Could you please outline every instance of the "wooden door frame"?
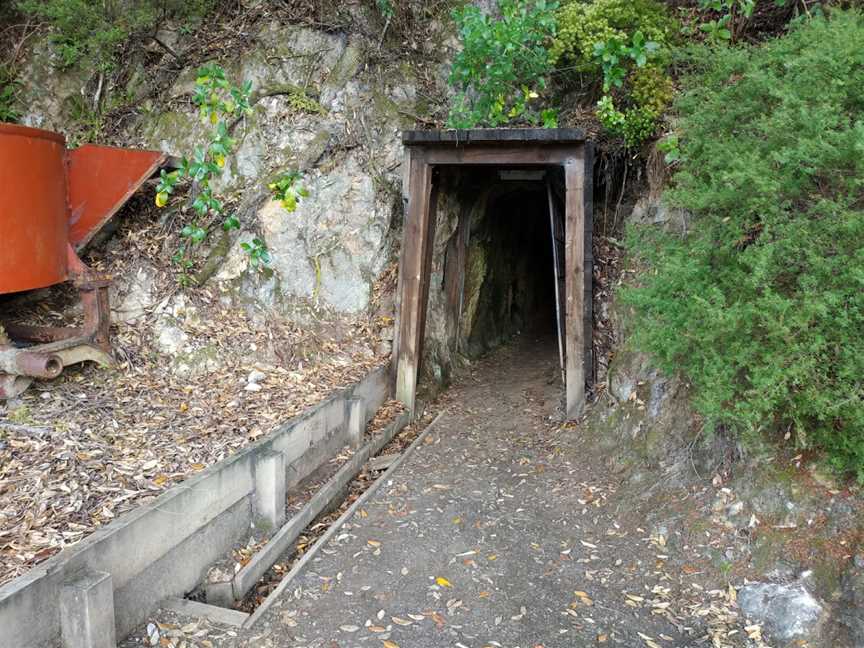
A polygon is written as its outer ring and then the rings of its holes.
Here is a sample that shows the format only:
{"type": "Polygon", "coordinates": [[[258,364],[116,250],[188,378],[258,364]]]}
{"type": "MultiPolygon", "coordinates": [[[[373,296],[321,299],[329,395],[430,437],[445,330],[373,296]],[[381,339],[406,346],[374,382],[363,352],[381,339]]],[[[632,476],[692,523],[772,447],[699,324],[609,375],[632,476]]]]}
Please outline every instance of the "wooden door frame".
{"type": "Polygon", "coordinates": [[[592,345],[592,192],[593,148],[580,131],[573,129],[477,129],[464,131],[405,131],[402,136],[408,157],[403,192],[408,197],[403,232],[397,293],[397,320],[393,351],[393,368],[396,378],[396,396],[413,414],[416,403],[416,390],[424,337],[436,219],[437,188],[434,178],[435,166],[531,166],[563,168],[565,184],[565,236],[566,412],[569,420],[578,417],[584,409],[586,380],[591,379],[593,364],[591,355],[592,345]]]}

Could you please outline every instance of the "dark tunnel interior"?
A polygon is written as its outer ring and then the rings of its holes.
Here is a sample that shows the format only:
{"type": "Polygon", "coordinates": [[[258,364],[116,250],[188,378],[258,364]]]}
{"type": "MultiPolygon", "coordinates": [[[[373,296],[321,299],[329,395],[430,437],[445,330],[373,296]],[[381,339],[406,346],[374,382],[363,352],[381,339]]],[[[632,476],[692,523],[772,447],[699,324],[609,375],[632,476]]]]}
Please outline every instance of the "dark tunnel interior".
{"type": "Polygon", "coordinates": [[[504,187],[500,194],[490,199],[475,232],[471,232],[485,249],[486,271],[479,293],[475,320],[468,339],[468,351],[472,354],[481,353],[508,340],[518,334],[540,337],[554,337],[556,328],[555,277],[547,191],[544,184],[539,182],[510,188],[504,187]]]}

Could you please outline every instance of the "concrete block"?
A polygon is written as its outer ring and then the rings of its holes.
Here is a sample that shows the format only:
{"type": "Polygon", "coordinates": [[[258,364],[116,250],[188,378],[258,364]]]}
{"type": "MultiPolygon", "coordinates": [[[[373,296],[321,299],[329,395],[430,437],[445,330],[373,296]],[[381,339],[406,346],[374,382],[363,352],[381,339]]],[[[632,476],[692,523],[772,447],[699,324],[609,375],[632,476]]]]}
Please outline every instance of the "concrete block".
{"type": "Polygon", "coordinates": [[[236,610],[219,607],[185,599],[171,598],[161,602],[161,608],[179,613],[189,617],[204,618],[220,624],[241,627],[250,615],[236,610]]]}
{"type": "MultiPolygon", "coordinates": [[[[215,561],[220,560],[233,549],[237,542],[247,537],[252,521],[252,493],[234,505],[139,574],[123,588],[115,588],[115,612],[118,637],[124,637],[142,623],[161,601],[167,598],[182,596],[206,580],[209,568],[215,561]]],[[[6,645],[0,639],[0,646],[6,645]]]]}
{"type": "Polygon", "coordinates": [[[64,583],[61,588],[59,603],[61,634],[62,648],[116,648],[116,635],[112,578],[109,573],[94,571],[83,571],[74,579],[64,583]]]}
{"type": "Polygon", "coordinates": [[[208,605],[223,608],[229,608],[234,605],[235,601],[233,589],[232,585],[232,581],[223,581],[225,582],[205,583],[204,588],[205,599],[208,605]]]}
{"type": "Polygon", "coordinates": [[[352,398],[347,400],[348,414],[348,435],[351,446],[356,449],[362,445],[366,424],[366,404],[363,398],[352,398]]]}
{"type": "Polygon", "coordinates": [[[399,454],[387,454],[383,455],[379,455],[369,460],[369,470],[377,472],[384,471],[389,468],[392,464],[396,462],[401,455],[399,454]]]}
{"type": "Polygon", "coordinates": [[[258,520],[262,521],[272,529],[280,527],[285,522],[286,490],[286,471],[284,454],[270,451],[261,453],[256,459],[255,476],[255,515],[258,520]]]}

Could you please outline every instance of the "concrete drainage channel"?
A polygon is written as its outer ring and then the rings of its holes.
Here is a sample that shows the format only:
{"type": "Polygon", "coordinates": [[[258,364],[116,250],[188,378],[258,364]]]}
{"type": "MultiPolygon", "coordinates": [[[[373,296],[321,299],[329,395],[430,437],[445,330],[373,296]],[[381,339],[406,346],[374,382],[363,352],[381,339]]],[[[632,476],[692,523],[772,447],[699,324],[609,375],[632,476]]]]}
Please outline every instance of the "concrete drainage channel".
{"type": "Polygon", "coordinates": [[[378,454],[409,421],[404,413],[363,444],[362,436],[367,424],[390,396],[390,373],[382,367],[351,387],[339,391],[250,446],[163,493],[155,501],[139,507],[0,588],[0,646],[20,648],[101,648],[115,645],[116,638],[127,636],[161,605],[204,617],[219,610],[220,620],[249,627],[339,524],[382,483],[379,477],[296,563],[253,615],[182,598],[200,586],[211,566],[229,555],[262,521],[277,531],[231,579],[208,591],[208,598],[230,604],[243,599],[316,518],[341,502],[341,497],[369,459],[378,454]],[[287,522],[285,518],[286,493],[329,463],[346,445],[358,448],[287,522]]]}
{"type": "MultiPolygon", "coordinates": [[[[357,478],[369,460],[379,454],[408,423],[410,417],[405,413],[401,413],[388,425],[364,444],[340,467],[336,473],[319,488],[300,511],[285,522],[285,497],[284,483],[276,485],[277,492],[282,485],[281,492],[274,493],[272,498],[280,501],[279,514],[271,517],[265,522],[279,529],[229,580],[218,582],[209,580],[202,585],[201,592],[206,603],[223,608],[256,608],[254,597],[249,596],[260,582],[269,575],[268,582],[280,581],[279,575],[267,574],[279,560],[283,563],[290,561],[295,542],[320,517],[338,507],[343,501],[351,485],[357,478]]],[[[215,612],[214,620],[224,619],[221,612],[215,612]]],[[[359,412],[352,420],[359,420],[359,412]]],[[[274,474],[282,472],[277,469],[274,474]]]]}
{"type": "MultiPolygon", "coordinates": [[[[301,510],[293,516],[228,580],[221,582],[204,582],[192,595],[207,601],[183,599],[170,599],[163,602],[161,607],[183,615],[207,619],[225,625],[250,629],[291,583],[293,579],[318,552],[380,487],[387,482],[390,476],[431,431],[440,416],[412,439],[409,445],[396,454],[389,454],[389,446],[408,423],[410,419],[407,413],[400,413],[394,420],[371,438],[317,491],[301,510]],[[306,551],[298,555],[293,545],[310,526],[334,509],[340,514],[333,520],[334,513],[315,526],[322,526],[323,530],[306,551]],[[263,600],[256,600],[253,589],[262,582],[272,589],[263,600]],[[359,474],[368,465],[368,470],[380,473],[377,478],[360,483],[359,474]],[[278,563],[291,564],[290,569],[274,575],[271,568],[278,563]],[[351,491],[358,497],[346,508],[345,496],[351,491]]],[[[151,639],[157,638],[159,629],[152,625],[147,628],[151,639]]]]}

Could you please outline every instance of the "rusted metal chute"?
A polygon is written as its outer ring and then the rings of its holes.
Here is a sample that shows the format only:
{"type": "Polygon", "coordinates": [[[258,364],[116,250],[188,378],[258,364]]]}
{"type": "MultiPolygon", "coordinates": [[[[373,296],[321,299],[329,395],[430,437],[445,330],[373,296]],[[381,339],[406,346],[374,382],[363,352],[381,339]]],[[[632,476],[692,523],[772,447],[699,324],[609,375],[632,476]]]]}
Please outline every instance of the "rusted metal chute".
{"type": "Polygon", "coordinates": [[[38,289],[71,280],[79,292],[84,312],[83,327],[40,327],[0,322],[0,398],[8,398],[22,393],[34,378],[54,378],[68,365],[88,360],[106,364],[111,363],[109,334],[110,316],[108,294],[111,276],[93,271],[79,259],[78,253],[124,204],[141,185],[168,162],[164,153],[89,145],[68,151],[62,134],[10,124],[0,123],[0,295],[38,289]]]}

